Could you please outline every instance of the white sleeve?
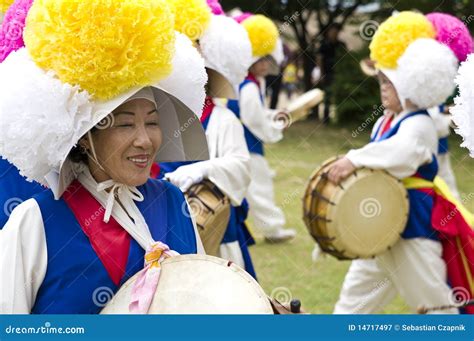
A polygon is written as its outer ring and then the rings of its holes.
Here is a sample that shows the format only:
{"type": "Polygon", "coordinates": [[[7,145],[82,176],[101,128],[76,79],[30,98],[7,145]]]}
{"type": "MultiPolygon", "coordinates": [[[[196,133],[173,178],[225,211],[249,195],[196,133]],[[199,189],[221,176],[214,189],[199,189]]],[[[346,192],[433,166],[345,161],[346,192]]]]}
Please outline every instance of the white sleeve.
{"type": "Polygon", "coordinates": [[[401,179],[405,178],[414,174],[421,165],[431,162],[433,155],[437,155],[437,146],[438,142],[435,128],[431,118],[427,116],[418,115],[407,119],[401,123],[398,133],[392,137],[383,141],[374,143],[370,143],[362,148],[356,150],[352,150],[345,156],[358,168],[364,167],[376,169],[384,169],[394,176],[401,179]]]}
{"type": "Polygon", "coordinates": [[[431,108],[427,110],[434,122],[437,132],[439,138],[449,137],[450,133],[451,119],[450,115],[447,115],[440,112],[439,107],[439,106],[431,108]]]}
{"type": "Polygon", "coordinates": [[[35,302],[37,293],[44,279],[47,268],[47,248],[43,222],[40,209],[35,199],[30,199],[15,208],[5,226],[0,232],[0,314],[29,314],[35,302]]]}
{"type": "Polygon", "coordinates": [[[211,121],[208,128],[209,132],[208,139],[211,159],[203,162],[208,164],[208,177],[222,192],[228,196],[234,206],[239,206],[242,202],[247,192],[248,187],[250,183],[250,155],[248,151],[242,125],[231,111],[224,108],[216,108],[217,111],[211,117],[211,121]]]}
{"type": "Polygon", "coordinates": [[[273,119],[276,113],[275,111],[266,109],[262,103],[260,96],[260,92],[256,84],[252,83],[249,83],[241,89],[239,102],[240,112],[240,117],[243,123],[254,135],[265,143],[275,143],[281,140],[283,136],[282,129],[273,123],[273,119]]]}

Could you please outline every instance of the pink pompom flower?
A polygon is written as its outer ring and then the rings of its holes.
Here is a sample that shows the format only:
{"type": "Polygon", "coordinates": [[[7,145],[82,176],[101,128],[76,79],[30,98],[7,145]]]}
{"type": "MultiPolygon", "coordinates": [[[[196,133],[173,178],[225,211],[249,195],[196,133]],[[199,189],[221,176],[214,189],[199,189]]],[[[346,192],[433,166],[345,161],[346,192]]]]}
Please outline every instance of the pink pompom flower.
{"type": "Polygon", "coordinates": [[[11,6],[6,13],[0,31],[0,62],[3,62],[8,56],[12,52],[24,47],[23,34],[27,15],[34,0],[16,0],[11,6]]]}
{"type": "Polygon", "coordinates": [[[467,55],[471,53],[473,49],[473,41],[469,31],[465,24],[457,18],[451,15],[437,12],[433,12],[426,16],[433,25],[436,31],[436,40],[441,43],[448,46],[454,53],[459,61],[461,62],[466,61],[467,55]]]}
{"type": "Polygon", "coordinates": [[[220,5],[219,0],[207,0],[208,5],[211,9],[213,14],[216,15],[224,15],[225,13],[222,8],[221,3],[220,5]]]}

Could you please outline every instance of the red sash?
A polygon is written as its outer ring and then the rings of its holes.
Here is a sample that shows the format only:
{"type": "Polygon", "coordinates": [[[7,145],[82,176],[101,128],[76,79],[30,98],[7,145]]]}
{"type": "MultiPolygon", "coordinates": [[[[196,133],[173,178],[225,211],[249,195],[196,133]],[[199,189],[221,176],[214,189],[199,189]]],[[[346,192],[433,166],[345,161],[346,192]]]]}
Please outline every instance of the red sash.
{"type": "Polygon", "coordinates": [[[112,216],[108,224],[103,221],[105,210],[98,201],[94,198],[90,192],[85,189],[79,181],[75,180],[68,188],[63,197],[66,203],[73,213],[86,236],[87,236],[93,248],[115,285],[119,285],[126,271],[130,247],[131,237],[112,216]]]}
{"type": "MultiPolygon", "coordinates": [[[[434,201],[431,221],[434,229],[439,232],[439,237],[443,247],[443,258],[447,266],[447,270],[449,282],[460,302],[463,302],[474,298],[474,231],[465,220],[454,204],[432,190],[422,189],[422,191],[432,197],[434,201]]],[[[474,314],[474,306],[469,306],[464,309],[469,314],[474,314]]]]}

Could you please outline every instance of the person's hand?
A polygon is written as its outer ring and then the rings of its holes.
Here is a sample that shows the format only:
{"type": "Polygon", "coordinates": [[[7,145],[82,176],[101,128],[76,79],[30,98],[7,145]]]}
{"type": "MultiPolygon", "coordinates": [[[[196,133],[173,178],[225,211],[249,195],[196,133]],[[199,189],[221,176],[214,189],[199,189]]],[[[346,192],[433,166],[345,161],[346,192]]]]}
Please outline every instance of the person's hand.
{"type": "Polygon", "coordinates": [[[328,179],[335,184],[338,184],[343,180],[353,173],[356,169],[356,168],[353,164],[348,158],[344,157],[335,162],[331,167],[329,170],[328,175],[328,179]]]}
{"type": "Polygon", "coordinates": [[[203,179],[207,177],[208,173],[206,167],[201,166],[198,162],[198,164],[186,165],[179,168],[173,172],[164,174],[164,178],[169,181],[176,186],[180,188],[183,193],[188,191],[190,187],[195,184],[200,183],[203,179]]]}

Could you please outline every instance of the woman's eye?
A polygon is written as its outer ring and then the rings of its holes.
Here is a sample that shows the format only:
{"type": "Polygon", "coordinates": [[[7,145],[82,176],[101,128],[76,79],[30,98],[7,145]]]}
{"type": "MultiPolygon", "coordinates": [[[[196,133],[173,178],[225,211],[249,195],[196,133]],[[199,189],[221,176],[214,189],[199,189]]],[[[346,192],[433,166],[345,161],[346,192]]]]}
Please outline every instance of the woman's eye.
{"type": "Polygon", "coordinates": [[[120,128],[127,127],[133,127],[134,125],[130,123],[119,123],[115,125],[117,126],[115,127],[122,127],[120,128]]]}
{"type": "Polygon", "coordinates": [[[155,121],[150,122],[146,123],[147,126],[159,126],[159,123],[155,121]]]}

